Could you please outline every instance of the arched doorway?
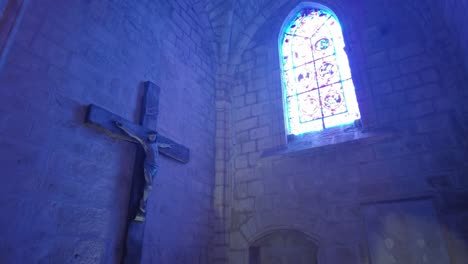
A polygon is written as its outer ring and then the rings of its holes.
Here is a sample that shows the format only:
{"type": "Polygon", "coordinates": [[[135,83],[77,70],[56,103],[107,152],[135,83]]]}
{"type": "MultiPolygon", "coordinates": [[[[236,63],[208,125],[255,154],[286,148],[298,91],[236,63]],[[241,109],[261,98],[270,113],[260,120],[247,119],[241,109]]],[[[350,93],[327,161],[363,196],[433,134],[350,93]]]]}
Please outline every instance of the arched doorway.
{"type": "Polygon", "coordinates": [[[266,235],[253,242],[249,249],[249,264],[314,264],[318,263],[317,258],[317,250],[318,248],[315,242],[309,237],[303,233],[295,230],[277,230],[266,235]]]}

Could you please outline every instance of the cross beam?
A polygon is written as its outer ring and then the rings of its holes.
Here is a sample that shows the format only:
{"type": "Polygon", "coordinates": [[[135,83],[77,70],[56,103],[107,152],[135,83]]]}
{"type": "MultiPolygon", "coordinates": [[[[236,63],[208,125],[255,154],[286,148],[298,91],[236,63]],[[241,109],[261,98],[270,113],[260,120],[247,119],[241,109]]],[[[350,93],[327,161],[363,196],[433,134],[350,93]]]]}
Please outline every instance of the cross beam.
{"type": "MultiPolygon", "coordinates": [[[[131,122],[101,107],[92,104],[88,106],[88,110],[85,122],[112,137],[122,140],[128,141],[133,143],[137,143],[136,141],[125,134],[115,125],[115,121],[122,123],[126,127],[132,128],[133,131],[138,131],[138,135],[146,135],[151,132],[156,133],[156,132],[148,128],[131,122]]],[[[170,148],[159,148],[160,153],[166,156],[182,163],[188,163],[190,154],[189,149],[182,145],[173,141],[159,133],[157,137],[158,138],[157,143],[167,144],[171,146],[170,148]]]]}

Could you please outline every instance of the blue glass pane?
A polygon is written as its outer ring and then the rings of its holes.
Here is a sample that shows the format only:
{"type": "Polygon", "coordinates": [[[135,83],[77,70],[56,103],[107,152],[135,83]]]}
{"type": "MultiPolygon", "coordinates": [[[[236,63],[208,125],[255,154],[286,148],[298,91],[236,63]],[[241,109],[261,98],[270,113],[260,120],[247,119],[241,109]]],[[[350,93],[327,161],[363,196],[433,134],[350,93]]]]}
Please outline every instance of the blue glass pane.
{"type": "Polygon", "coordinates": [[[333,85],[324,87],[320,89],[320,100],[322,108],[323,117],[327,117],[340,114],[347,112],[347,107],[343,90],[342,83],[338,83],[333,85]]]}
{"type": "Polygon", "coordinates": [[[312,91],[301,94],[298,95],[299,112],[300,118],[300,122],[303,123],[310,121],[316,120],[317,119],[321,119],[322,117],[320,97],[317,89],[312,91]]]}
{"type": "Polygon", "coordinates": [[[281,50],[282,74],[284,90],[286,95],[287,101],[288,128],[290,134],[300,134],[312,131],[322,130],[334,126],[350,123],[360,118],[359,108],[356,97],[347,55],[344,49],[345,45],[341,27],[335,16],[325,10],[308,8],[300,11],[286,27],[282,40],[281,50]]]}
{"type": "Polygon", "coordinates": [[[318,84],[319,87],[322,87],[336,83],[341,81],[341,76],[339,70],[339,66],[337,63],[336,58],[335,56],[332,56],[314,61],[317,76],[318,84]]]}

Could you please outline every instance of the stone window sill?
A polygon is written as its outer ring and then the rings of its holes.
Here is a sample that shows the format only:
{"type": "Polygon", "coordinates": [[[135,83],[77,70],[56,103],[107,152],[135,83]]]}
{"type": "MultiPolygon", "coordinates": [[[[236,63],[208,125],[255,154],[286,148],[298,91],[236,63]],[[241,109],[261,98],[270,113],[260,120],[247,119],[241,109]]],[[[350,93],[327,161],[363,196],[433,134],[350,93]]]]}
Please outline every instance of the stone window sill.
{"type": "Polygon", "coordinates": [[[299,154],[302,152],[318,152],[347,145],[355,144],[357,143],[370,144],[395,137],[396,133],[391,131],[364,131],[360,128],[353,125],[346,126],[328,129],[318,132],[307,133],[302,135],[292,135],[288,136],[288,141],[287,145],[279,148],[264,151],[261,157],[266,157],[293,154],[299,154]]]}

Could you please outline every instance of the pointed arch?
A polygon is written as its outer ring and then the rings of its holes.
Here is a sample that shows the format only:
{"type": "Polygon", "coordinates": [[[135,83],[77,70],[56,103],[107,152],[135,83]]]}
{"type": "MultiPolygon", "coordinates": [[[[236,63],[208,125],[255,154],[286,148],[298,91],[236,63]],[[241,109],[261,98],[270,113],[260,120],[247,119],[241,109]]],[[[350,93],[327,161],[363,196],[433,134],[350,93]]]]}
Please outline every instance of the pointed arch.
{"type": "Polygon", "coordinates": [[[345,43],[340,23],[334,12],[322,5],[316,4],[301,4],[290,14],[283,25],[279,38],[279,49],[286,125],[288,133],[294,135],[320,130],[351,123],[360,118],[360,114],[348,59],[345,49],[345,43]]]}

